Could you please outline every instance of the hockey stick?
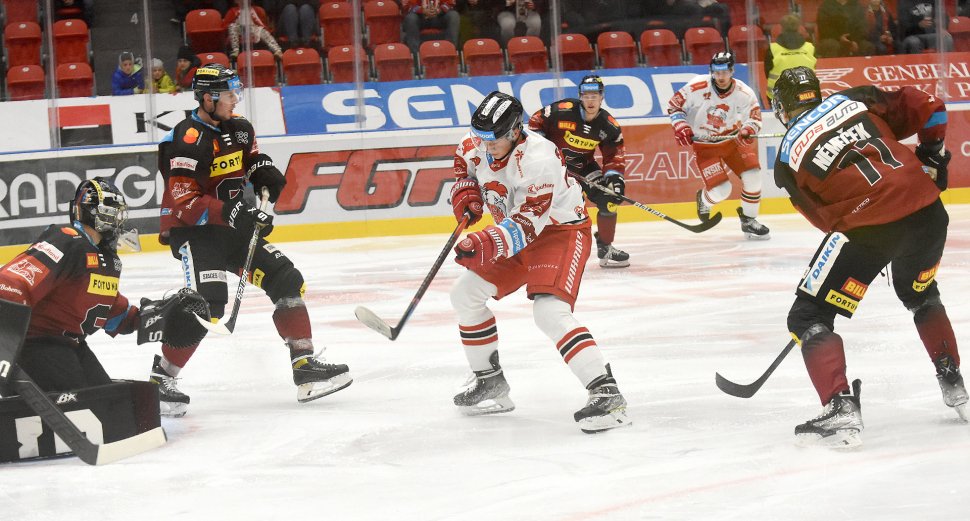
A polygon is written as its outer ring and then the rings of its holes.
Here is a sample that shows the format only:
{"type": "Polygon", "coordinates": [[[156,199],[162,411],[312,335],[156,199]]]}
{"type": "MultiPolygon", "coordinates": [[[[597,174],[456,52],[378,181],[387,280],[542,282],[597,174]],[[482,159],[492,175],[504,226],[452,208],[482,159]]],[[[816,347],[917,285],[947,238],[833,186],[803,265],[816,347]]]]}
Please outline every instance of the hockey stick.
{"type": "MultiPolygon", "coordinates": [[[[240,279],[230,317],[225,324],[212,322],[204,319],[198,315],[194,315],[199,323],[211,332],[222,335],[229,335],[233,332],[247,281],[252,261],[261,231],[266,225],[257,222],[251,238],[249,244],[247,257],[240,274],[240,279]]],[[[269,201],[269,193],[267,188],[263,186],[262,193],[262,200],[259,209],[261,211],[265,211],[269,201]]]]}
{"type": "Polygon", "coordinates": [[[751,384],[745,385],[735,383],[728,380],[716,372],[716,386],[725,393],[734,396],[742,398],[749,398],[757,392],[796,344],[795,340],[791,340],[760,378],[751,384]]]}
{"type": "Polygon", "coordinates": [[[407,321],[428,288],[430,284],[443,264],[446,257],[457,241],[459,236],[468,224],[470,220],[470,215],[466,213],[462,220],[457,226],[425,278],[397,326],[392,327],[366,307],[360,306],[355,309],[355,314],[360,322],[383,335],[392,341],[396,339],[407,321]]]}
{"type": "MultiPolygon", "coordinates": [[[[784,137],[786,133],[769,134],[766,133],[762,134],[756,134],[748,136],[748,138],[753,139],[760,139],[777,138],[784,137]]],[[[740,136],[737,135],[732,135],[728,136],[719,136],[713,137],[713,142],[721,142],[736,139],[740,136]]],[[[697,141],[700,143],[706,143],[703,141],[697,141]]]]}
{"type": "Polygon", "coordinates": [[[99,445],[92,443],[78,427],[60,410],[46,393],[24,372],[19,367],[15,367],[10,384],[26,403],[82,461],[90,465],[101,465],[127,458],[158,447],[166,443],[167,438],[163,429],[158,427],[134,436],[110,443],[99,445]]]}
{"type": "Polygon", "coordinates": [[[719,223],[724,216],[719,212],[712,216],[708,220],[696,225],[689,225],[668,216],[654,209],[644,205],[621,194],[618,194],[598,184],[589,184],[603,192],[621,199],[639,208],[670,222],[695,233],[701,233],[713,227],[719,223]]]}

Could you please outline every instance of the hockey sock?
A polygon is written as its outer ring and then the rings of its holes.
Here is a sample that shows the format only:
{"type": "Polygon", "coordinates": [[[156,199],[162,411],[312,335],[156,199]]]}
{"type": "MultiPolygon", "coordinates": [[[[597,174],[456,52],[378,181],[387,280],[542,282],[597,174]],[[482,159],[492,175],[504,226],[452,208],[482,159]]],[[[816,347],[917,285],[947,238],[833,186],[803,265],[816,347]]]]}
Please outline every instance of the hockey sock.
{"type": "Polygon", "coordinates": [[[497,287],[470,270],[466,270],[458,277],[450,293],[451,303],[458,316],[459,331],[466,356],[472,371],[484,371],[492,368],[489,358],[498,349],[498,335],[494,316],[484,303],[497,294],[497,287]]]}
{"type": "Polygon", "coordinates": [[[185,348],[179,349],[163,344],[162,349],[162,356],[160,362],[161,368],[167,372],[170,376],[175,377],[186,364],[196,350],[199,344],[185,348]]]}
{"type": "Polygon", "coordinates": [[[276,309],[273,314],[273,320],[278,332],[281,337],[288,342],[292,339],[308,339],[312,338],[312,334],[308,312],[304,302],[301,298],[296,297],[280,298],[276,303],[276,309]]]}
{"type": "Polygon", "coordinates": [[[474,371],[483,371],[493,369],[489,358],[498,349],[498,334],[495,319],[492,317],[484,322],[473,325],[464,325],[459,323],[460,334],[465,354],[470,367],[474,371]]]}
{"type": "Polygon", "coordinates": [[[850,389],[845,373],[846,365],[842,338],[836,333],[825,331],[813,335],[803,341],[801,346],[804,361],[811,380],[824,407],[837,393],[850,389]]]}
{"type": "Polygon", "coordinates": [[[617,221],[617,213],[607,211],[599,210],[597,217],[597,230],[599,238],[606,245],[612,244],[615,237],[615,232],[617,221]]]}
{"type": "Polygon", "coordinates": [[[759,214],[762,184],[762,176],[760,170],[750,170],[740,175],[743,185],[741,196],[741,204],[743,213],[746,217],[755,218],[759,214]]]}
{"type": "Polygon", "coordinates": [[[533,310],[534,318],[537,325],[546,335],[556,343],[556,347],[569,368],[585,387],[598,378],[607,373],[602,355],[590,332],[578,322],[572,314],[568,303],[552,295],[543,294],[535,296],[533,310]]]}
{"type": "Polygon", "coordinates": [[[916,309],[914,315],[914,322],[924,346],[932,361],[936,361],[943,356],[948,355],[952,356],[955,363],[959,366],[959,355],[955,338],[951,323],[941,302],[928,302],[916,309]]]}

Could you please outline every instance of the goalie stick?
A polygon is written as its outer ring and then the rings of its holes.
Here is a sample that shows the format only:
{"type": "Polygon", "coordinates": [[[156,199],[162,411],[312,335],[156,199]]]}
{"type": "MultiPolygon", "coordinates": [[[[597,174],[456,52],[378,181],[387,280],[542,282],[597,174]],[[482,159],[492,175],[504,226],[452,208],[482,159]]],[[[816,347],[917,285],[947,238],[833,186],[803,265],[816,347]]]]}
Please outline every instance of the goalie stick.
{"type": "Polygon", "coordinates": [[[764,374],[753,383],[745,385],[735,383],[730,381],[716,373],[716,384],[718,388],[727,394],[742,398],[749,398],[757,392],[796,344],[795,340],[791,340],[769,367],[764,374]]]}
{"type": "Polygon", "coordinates": [[[398,324],[392,327],[366,307],[360,306],[355,309],[355,314],[360,322],[393,341],[397,338],[412,313],[428,288],[431,282],[443,264],[446,257],[456,243],[459,236],[470,220],[470,215],[466,213],[462,220],[457,226],[439,255],[398,324]]]}
{"type": "MultiPolygon", "coordinates": [[[[194,315],[199,323],[211,332],[222,335],[231,335],[234,329],[248,277],[252,261],[261,231],[266,224],[256,224],[254,231],[249,243],[247,258],[243,266],[240,274],[240,278],[230,317],[225,323],[214,323],[208,320],[204,319],[198,315],[194,315]]],[[[262,193],[262,199],[259,210],[265,212],[269,201],[269,192],[267,188],[263,186],[262,193]]]]}
{"type": "Polygon", "coordinates": [[[690,225],[672,218],[656,210],[629,198],[624,195],[616,193],[598,184],[589,184],[603,192],[619,198],[639,208],[670,222],[695,233],[701,233],[713,227],[719,223],[723,217],[720,212],[716,213],[707,220],[697,225],[690,225]]]}

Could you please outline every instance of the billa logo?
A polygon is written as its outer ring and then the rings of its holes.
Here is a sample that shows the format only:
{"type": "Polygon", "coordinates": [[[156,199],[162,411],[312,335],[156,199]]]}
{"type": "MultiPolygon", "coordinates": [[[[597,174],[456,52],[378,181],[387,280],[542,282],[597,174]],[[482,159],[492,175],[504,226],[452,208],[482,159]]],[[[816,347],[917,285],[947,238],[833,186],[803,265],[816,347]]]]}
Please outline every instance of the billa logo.
{"type": "Polygon", "coordinates": [[[856,297],[861,300],[864,296],[867,290],[868,286],[850,277],[842,287],[842,291],[848,294],[856,297]]]}
{"type": "Polygon", "coordinates": [[[86,266],[89,268],[95,268],[99,266],[99,262],[98,255],[94,253],[87,253],[86,256],[86,266]]]}
{"type": "Polygon", "coordinates": [[[575,131],[577,127],[575,123],[573,122],[565,121],[561,121],[559,122],[558,123],[558,128],[564,130],[575,131]]]}
{"type": "Polygon", "coordinates": [[[808,92],[804,92],[799,94],[798,97],[799,101],[804,101],[809,100],[816,99],[817,95],[814,91],[810,91],[808,92]]]}

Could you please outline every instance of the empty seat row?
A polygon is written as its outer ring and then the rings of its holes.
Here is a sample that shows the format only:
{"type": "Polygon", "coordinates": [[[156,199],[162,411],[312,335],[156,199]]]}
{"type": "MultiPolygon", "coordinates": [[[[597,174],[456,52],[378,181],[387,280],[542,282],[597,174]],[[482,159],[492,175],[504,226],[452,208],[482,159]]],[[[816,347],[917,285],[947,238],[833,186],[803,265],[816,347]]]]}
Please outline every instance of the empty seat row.
{"type": "MultiPolygon", "coordinates": [[[[11,101],[44,99],[46,80],[43,68],[38,65],[32,64],[12,67],[8,70],[6,76],[8,96],[11,101]]],[[[87,62],[61,64],[55,70],[57,90],[57,96],[62,98],[79,97],[86,97],[94,95],[94,78],[92,69],[87,62]]]]}
{"type": "MultiPolygon", "coordinates": [[[[8,24],[4,30],[4,42],[6,54],[7,67],[26,65],[40,65],[43,40],[40,26],[35,22],[28,21],[8,24]]],[[[89,62],[90,53],[89,46],[89,34],[87,25],[82,20],[70,19],[56,22],[53,26],[53,33],[55,64],[60,65],[66,63],[89,62]]]]}

